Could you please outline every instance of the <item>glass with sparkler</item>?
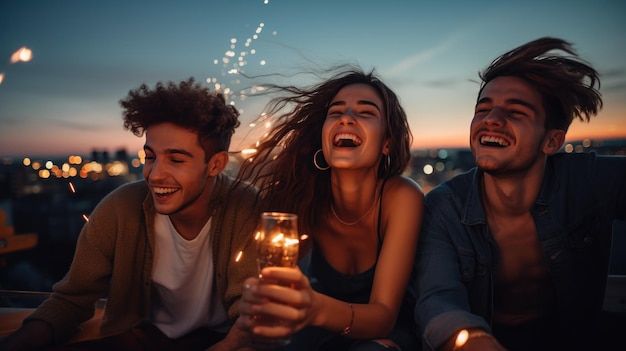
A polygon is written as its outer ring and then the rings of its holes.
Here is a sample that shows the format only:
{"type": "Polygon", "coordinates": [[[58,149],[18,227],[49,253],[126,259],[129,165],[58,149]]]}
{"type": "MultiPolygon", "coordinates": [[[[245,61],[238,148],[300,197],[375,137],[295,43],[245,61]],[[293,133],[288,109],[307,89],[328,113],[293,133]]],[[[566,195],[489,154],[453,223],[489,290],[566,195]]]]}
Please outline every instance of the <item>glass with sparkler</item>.
{"type": "MultiPolygon", "coordinates": [[[[299,241],[298,237],[299,235],[297,227],[297,215],[289,213],[275,212],[263,212],[262,217],[261,230],[256,234],[257,248],[257,258],[259,277],[263,284],[281,284],[281,282],[264,280],[261,274],[261,270],[266,267],[276,266],[281,267],[296,267],[298,258],[299,241]]],[[[256,337],[254,341],[256,349],[274,349],[286,345],[291,341],[291,337],[285,338],[262,338],[256,337]]],[[[280,325],[283,321],[272,318],[261,316],[256,317],[257,324],[268,325],[280,325]]]]}

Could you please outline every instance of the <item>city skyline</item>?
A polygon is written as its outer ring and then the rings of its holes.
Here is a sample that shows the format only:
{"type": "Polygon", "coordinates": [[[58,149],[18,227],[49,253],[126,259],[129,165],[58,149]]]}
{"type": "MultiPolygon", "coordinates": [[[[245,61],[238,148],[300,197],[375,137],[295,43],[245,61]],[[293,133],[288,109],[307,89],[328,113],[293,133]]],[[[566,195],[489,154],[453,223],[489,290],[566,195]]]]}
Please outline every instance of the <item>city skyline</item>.
{"type": "Polygon", "coordinates": [[[504,51],[541,36],[555,36],[571,41],[576,51],[600,72],[605,107],[589,124],[574,120],[566,140],[626,138],[626,46],[623,41],[626,25],[620,15],[626,12],[626,4],[600,0],[591,5],[586,1],[527,1],[522,3],[484,0],[437,3],[397,0],[364,4],[360,2],[263,0],[236,2],[187,1],[183,3],[156,1],[145,7],[139,2],[62,0],[51,2],[8,0],[0,5],[0,157],[87,154],[94,149],[112,152],[123,149],[133,152],[142,148],[144,140],[123,129],[119,100],[142,83],[153,85],[156,81],[181,80],[191,76],[210,87],[230,94],[229,98],[241,112],[242,124],[234,136],[231,151],[247,148],[262,127],[250,125],[262,113],[263,98],[244,98],[258,81],[243,76],[283,75],[291,84],[311,83],[311,77],[300,73],[344,63],[358,64],[366,70],[374,69],[399,96],[408,116],[414,139],[413,148],[467,147],[470,120],[479,86],[477,72],[504,51]],[[32,55],[24,61],[10,59],[23,47],[32,55]]]}

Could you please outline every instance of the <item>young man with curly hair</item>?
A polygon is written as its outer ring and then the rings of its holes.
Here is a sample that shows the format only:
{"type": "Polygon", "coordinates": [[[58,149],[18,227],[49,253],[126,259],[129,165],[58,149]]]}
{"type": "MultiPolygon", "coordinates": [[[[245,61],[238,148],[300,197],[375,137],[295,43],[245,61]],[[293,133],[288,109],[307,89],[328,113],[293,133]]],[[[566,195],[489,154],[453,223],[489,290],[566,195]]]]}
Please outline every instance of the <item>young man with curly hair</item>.
{"type": "Polygon", "coordinates": [[[143,172],[144,179],[123,185],[106,196],[96,207],[80,233],[72,265],[64,278],[53,286],[53,292],[24,322],[21,328],[0,343],[2,350],[203,350],[215,344],[222,350],[230,349],[228,341],[239,338],[233,334],[224,340],[238,314],[238,304],[244,279],[257,273],[251,237],[258,217],[252,208],[256,194],[252,188],[235,187],[234,179],[222,172],[229,161],[228,150],[233,133],[240,123],[238,110],[226,103],[222,95],[211,92],[190,78],[177,84],[159,82],[152,90],[144,84],[120,101],[123,111],[124,127],[140,137],[145,136],[146,159],[143,172]],[[101,298],[107,298],[100,329],[101,338],[68,345],[66,341],[79,330],[80,324],[94,316],[94,303],[101,298]],[[241,261],[236,261],[241,251],[241,261]]]}

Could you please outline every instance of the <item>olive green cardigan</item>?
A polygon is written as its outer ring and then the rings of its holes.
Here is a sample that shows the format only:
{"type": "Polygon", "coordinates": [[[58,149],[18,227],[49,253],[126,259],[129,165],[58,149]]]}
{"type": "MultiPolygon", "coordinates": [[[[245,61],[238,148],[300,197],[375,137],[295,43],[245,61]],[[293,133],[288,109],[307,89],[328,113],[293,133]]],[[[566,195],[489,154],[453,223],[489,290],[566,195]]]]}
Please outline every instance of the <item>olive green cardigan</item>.
{"type": "MultiPolygon", "coordinates": [[[[101,326],[101,335],[109,335],[124,331],[140,323],[149,317],[151,302],[151,277],[155,236],[154,219],[156,213],[153,201],[144,180],[123,185],[106,196],[95,208],[80,233],[72,265],[65,277],[54,285],[52,294],[25,321],[36,319],[45,321],[53,327],[56,345],[62,343],[78,331],[79,325],[93,316],[95,302],[102,297],[107,299],[101,326]]],[[[232,323],[236,319],[243,281],[257,272],[254,253],[253,234],[259,215],[254,210],[255,191],[250,187],[231,188],[235,179],[220,173],[214,185],[209,206],[214,209],[210,232],[217,291],[232,323]],[[243,251],[241,259],[236,262],[239,251],[243,251]]]]}

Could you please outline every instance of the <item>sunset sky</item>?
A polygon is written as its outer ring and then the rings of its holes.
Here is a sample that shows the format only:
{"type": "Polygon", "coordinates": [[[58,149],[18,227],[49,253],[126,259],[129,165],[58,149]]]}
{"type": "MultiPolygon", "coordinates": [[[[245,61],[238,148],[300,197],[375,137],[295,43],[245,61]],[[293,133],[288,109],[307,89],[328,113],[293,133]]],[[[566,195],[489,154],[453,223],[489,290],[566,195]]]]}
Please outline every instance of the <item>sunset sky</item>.
{"type": "MultiPolygon", "coordinates": [[[[626,2],[602,0],[526,1],[451,1],[389,0],[382,1],[224,0],[171,1],[69,0],[2,0],[0,4],[0,156],[27,156],[61,154],[88,154],[93,149],[113,151],[124,147],[133,154],[144,142],[123,129],[118,101],[143,82],[152,85],[158,81],[181,80],[192,76],[213,89],[215,83],[236,93],[256,83],[231,72],[235,67],[247,75],[285,74],[293,85],[307,82],[299,73],[343,63],[355,63],[366,69],[373,68],[399,96],[408,114],[416,148],[468,146],[468,129],[478,88],[477,73],[502,52],[542,36],[555,36],[571,41],[578,53],[601,73],[604,110],[589,124],[574,122],[567,139],[626,137],[626,2]],[[11,56],[24,46],[32,52],[31,60],[12,63],[11,56]]],[[[235,136],[232,149],[245,148],[250,142],[250,124],[261,111],[263,100],[259,98],[241,99],[238,93],[230,98],[242,112],[242,124],[235,136]]]]}

